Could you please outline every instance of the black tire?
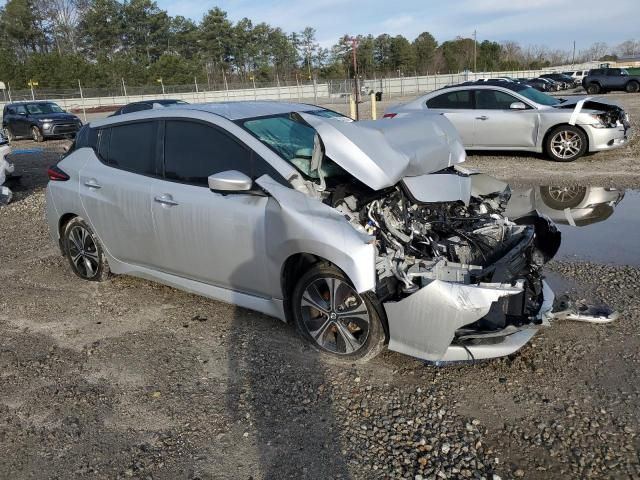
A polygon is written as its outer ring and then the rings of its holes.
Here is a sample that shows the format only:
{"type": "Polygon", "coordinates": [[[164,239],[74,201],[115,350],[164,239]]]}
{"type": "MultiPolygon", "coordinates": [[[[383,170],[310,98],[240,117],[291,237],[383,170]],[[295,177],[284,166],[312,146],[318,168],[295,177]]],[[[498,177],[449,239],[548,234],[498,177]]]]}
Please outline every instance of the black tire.
{"type": "Polygon", "coordinates": [[[11,142],[15,141],[16,139],[15,135],[14,135],[9,127],[6,127],[4,130],[8,141],[11,142]]]}
{"type": "Polygon", "coordinates": [[[63,226],[61,236],[63,252],[67,258],[74,273],[84,280],[93,281],[103,281],[109,278],[110,272],[104,253],[104,250],[99,240],[87,222],[82,217],[74,217],[63,226]]]}
{"type": "Polygon", "coordinates": [[[629,82],[628,82],[625,88],[626,92],[631,93],[636,93],[640,91],[640,83],[636,81],[631,81],[629,82]]]}
{"type": "Polygon", "coordinates": [[[555,210],[563,210],[567,208],[575,208],[586,198],[587,188],[582,186],[575,186],[564,188],[565,187],[543,186],[539,188],[540,195],[545,205],[555,210]]]}
{"type": "Polygon", "coordinates": [[[588,140],[584,131],[577,127],[569,125],[561,125],[554,128],[546,135],[544,148],[547,154],[552,160],[560,162],[569,162],[574,161],[586,153],[588,145],[588,140]]]}
{"type": "Polygon", "coordinates": [[[39,143],[44,141],[44,137],[40,128],[35,125],[31,127],[32,138],[35,142],[39,143]]]}
{"type": "Polygon", "coordinates": [[[351,362],[357,361],[364,362],[373,358],[383,350],[386,338],[382,321],[384,313],[378,300],[372,292],[358,294],[349,279],[336,267],[326,264],[316,264],[301,276],[293,290],[291,298],[291,308],[295,325],[302,336],[316,350],[330,355],[335,358],[351,362]],[[336,297],[345,300],[332,308],[331,295],[329,291],[330,281],[335,287],[336,297]],[[349,316],[352,314],[361,313],[357,316],[349,316]],[[311,307],[312,303],[320,308],[311,307]],[[315,339],[311,332],[316,333],[315,339]],[[326,313],[321,313],[324,307],[326,313]],[[310,330],[317,326],[317,330],[310,330]],[[316,291],[316,295],[310,292],[316,291]],[[363,319],[366,314],[367,320],[363,319]],[[343,332],[349,333],[350,337],[343,332]]]}
{"type": "Polygon", "coordinates": [[[592,94],[597,94],[601,92],[601,88],[599,84],[595,83],[591,83],[587,85],[586,89],[587,93],[592,94]]]}

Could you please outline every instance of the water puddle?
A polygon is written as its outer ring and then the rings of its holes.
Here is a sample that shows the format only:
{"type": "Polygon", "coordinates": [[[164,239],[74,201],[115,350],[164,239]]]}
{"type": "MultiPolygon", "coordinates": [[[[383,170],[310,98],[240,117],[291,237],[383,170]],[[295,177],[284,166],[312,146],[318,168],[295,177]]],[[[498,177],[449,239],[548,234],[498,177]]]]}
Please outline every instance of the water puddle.
{"type": "Polygon", "coordinates": [[[555,222],[562,234],[562,243],[556,259],[566,259],[585,260],[601,263],[624,265],[640,265],[640,191],[636,190],[625,191],[609,188],[576,186],[567,188],[563,187],[544,186],[527,189],[514,189],[507,211],[508,215],[516,218],[519,213],[535,209],[548,216],[555,222]]]}

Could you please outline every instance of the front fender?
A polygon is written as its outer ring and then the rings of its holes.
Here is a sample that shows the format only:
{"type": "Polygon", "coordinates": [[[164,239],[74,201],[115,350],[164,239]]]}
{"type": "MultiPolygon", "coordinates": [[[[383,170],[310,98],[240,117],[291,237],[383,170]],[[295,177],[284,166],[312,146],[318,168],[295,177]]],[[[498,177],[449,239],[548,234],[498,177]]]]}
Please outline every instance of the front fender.
{"type": "Polygon", "coordinates": [[[306,253],[321,257],[333,263],[345,273],[359,293],[375,289],[376,282],[375,261],[375,250],[372,237],[355,230],[343,216],[327,205],[300,192],[277,183],[265,175],[255,182],[272,196],[266,207],[265,220],[265,237],[269,277],[272,281],[272,294],[278,298],[283,298],[279,278],[282,266],[291,255],[306,253]]]}

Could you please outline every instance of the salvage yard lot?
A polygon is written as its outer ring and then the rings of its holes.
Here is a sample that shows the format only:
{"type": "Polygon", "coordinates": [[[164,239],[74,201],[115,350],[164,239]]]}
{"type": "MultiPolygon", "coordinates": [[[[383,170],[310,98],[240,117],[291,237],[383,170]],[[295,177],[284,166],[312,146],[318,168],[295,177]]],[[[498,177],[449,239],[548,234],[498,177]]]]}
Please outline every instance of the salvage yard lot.
{"type": "MultiPolygon", "coordinates": [[[[99,285],[76,278],[49,238],[44,217],[45,168],[54,161],[64,141],[44,143],[45,152],[13,157],[23,182],[10,206],[0,208],[0,434],[0,478],[307,479],[344,478],[493,478],[638,478],[640,387],[640,268],[553,260],[549,267],[576,298],[601,299],[623,312],[618,322],[607,326],[558,322],[538,335],[533,342],[508,359],[439,368],[390,352],[364,365],[346,365],[329,360],[307,348],[292,327],[266,316],[134,278],[119,276],[99,285]]],[[[577,184],[640,189],[640,143],[636,136],[631,144],[619,150],[587,156],[571,164],[557,164],[531,154],[470,154],[468,165],[519,185],[577,184]]],[[[636,133],[640,125],[640,95],[606,95],[629,110],[636,133]]],[[[14,149],[43,147],[26,140],[15,143],[14,149]]]]}

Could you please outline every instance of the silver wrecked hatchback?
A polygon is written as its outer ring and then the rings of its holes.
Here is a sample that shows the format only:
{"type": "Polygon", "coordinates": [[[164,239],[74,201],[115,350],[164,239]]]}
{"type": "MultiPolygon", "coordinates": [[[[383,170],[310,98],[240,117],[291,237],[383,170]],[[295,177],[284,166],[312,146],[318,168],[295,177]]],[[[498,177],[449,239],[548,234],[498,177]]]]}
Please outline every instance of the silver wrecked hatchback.
{"type": "Polygon", "coordinates": [[[110,274],[135,275],[294,322],[303,337],[318,349],[349,360],[372,358],[387,345],[390,349],[431,361],[452,361],[508,355],[523,346],[549,318],[554,295],[543,280],[541,267],[558,250],[560,234],[547,219],[533,215],[513,221],[502,215],[509,198],[508,187],[483,175],[473,175],[460,167],[466,156],[455,129],[444,116],[432,115],[410,120],[353,122],[333,112],[312,105],[256,102],[180,106],[134,113],[94,122],[80,130],[73,149],[50,171],[46,195],[48,224],[75,274],[87,280],[103,280],[110,274]]]}

